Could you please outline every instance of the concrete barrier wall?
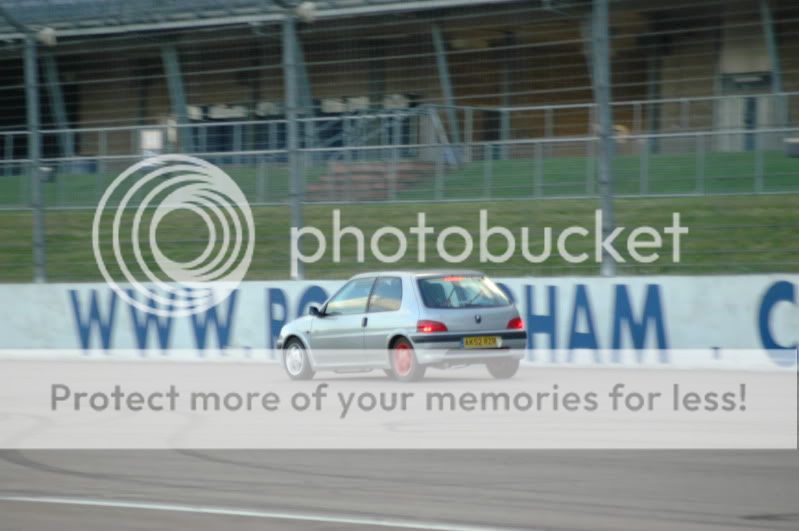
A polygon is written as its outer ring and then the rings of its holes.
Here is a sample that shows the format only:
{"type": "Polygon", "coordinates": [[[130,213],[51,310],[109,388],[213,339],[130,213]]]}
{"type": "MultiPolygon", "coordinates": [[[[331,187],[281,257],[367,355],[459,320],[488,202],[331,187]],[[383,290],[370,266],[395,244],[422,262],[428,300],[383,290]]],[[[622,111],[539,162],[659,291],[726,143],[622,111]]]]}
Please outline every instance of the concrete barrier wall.
{"type": "MultiPolygon", "coordinates": [[[[799,275],[749,275],[745,276],[577,278],[502,278],[496,279],[513,298],[530,331],[528,362],[547,364],[578,364],[599,365],[616,362],[693,365],[691,359],[681,359],[672,353],[680,349],[705,350],[707,362],[735,365],[734,356],[724,356],[728,349],[773,349],[764,355],[764,364],[794,365],[794,351],[799,343],[799,275]],[[622,361],[612,351],[627,350],[638,354],[622,361]],[[786,355],[774,354],[775,349],[783,349],[786,355]]],[[[244,282],[226,301],[202,314],[186,317],[157,317],[129,305],[105,284],[0,285],[0,349],[77,349],[91,355],[123,349],[139,350],[143,356],[160,351],[167,357],[182,349],[181,355],[211,360],[235,353],[260,352],[271,349],[283,323],[307,312],[308,304],[322,302],[341,285],[341,281],[244,282]]]]}

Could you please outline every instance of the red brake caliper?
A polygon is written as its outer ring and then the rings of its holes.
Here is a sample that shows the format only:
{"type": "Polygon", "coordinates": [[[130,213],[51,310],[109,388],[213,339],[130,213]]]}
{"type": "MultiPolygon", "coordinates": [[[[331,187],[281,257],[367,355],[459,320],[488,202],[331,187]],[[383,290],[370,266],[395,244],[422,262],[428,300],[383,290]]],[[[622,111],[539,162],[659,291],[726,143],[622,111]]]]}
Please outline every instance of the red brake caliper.
{"type": "Polygon", "coordinates": [[[394,357],[395,367],[398,373],[403,376],[410,372],[411,366],[411,351],[408,345],[401,343],[394,347],[394,357]]]}

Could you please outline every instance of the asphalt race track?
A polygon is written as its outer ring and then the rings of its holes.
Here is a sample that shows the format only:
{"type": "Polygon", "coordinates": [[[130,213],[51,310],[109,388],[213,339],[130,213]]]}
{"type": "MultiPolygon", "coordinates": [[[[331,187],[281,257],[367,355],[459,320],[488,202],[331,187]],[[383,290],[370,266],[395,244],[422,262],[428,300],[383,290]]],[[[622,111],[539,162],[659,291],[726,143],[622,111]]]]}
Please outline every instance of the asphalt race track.
{"type": "MultiPolygon", "coordinates": [[[[561,451],[281,450],[79,450],[1,450],[0,455],[0,531],[78,531],[191,529],[195,531],[385,529],[491,530],[514,529],[611,530],[644,530],[799,529],[799,451],[580,451],[561,451]]],[[[342,380],[354,386],[381,380],[368,377],[342,380]]],[[[275,366],[274,381],[285,379],[275,366]]]]}
{"type": "Polygon", "coordinates": [[[236,531],[254,529],[471,529],[523,528],[528,529],[796,529],[799,525],[799,453],[794,451],[750,452],[678,451],[526,452],[326,451],[3,451],[0,455],[0,529],[18,531],[57,529],[64,531],[179,529],[236,531]],[[394,520],[382,525],[375,525],[386,517],[394,520]],[[7,501],[14,496],[27,499],[7,501]]]}

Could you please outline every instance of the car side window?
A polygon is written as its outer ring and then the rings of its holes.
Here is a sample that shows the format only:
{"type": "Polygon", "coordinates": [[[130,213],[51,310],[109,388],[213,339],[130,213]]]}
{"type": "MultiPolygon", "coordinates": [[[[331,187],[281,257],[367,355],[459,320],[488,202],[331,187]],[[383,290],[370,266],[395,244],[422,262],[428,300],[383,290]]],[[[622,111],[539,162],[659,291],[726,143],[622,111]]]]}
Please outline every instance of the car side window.
{"type": "Polygon", "coordinates": [[[370,298],[368,308],[369,312],[376,312],[395,311],[400,309],[402,300],[402,282],[400,277],[379,277],[376,281],[372,294],[370,298]]]}
{"type": "Polygon", "coordinates": [[[325,310],[326,314],[337,315],[346,315],[362,313],[366,312],[368,298],[374,282],[374,277],[355,279],[346,284],[327,304],[325,310]]]}

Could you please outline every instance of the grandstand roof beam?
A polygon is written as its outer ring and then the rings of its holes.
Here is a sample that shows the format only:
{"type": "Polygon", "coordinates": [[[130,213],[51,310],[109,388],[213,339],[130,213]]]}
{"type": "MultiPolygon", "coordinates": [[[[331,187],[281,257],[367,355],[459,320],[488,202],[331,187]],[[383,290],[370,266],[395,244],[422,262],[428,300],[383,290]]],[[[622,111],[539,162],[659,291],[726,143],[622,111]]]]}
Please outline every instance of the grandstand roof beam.
{"type": "Polygon", "coordinates": [[[57,128],[61,131],[59,135],[59,142],[61,150],[62,157],[70,157],[74,156],[74,138],[73,133],[69,128],[69,124],[64,97],[59,78],[56,57],[51,53],[46,53],[42,55],[45,79],[50,103],[57,128]]]}
{"type": "Polygon", "coordinates": [[[20,32],[20,34],[25,35],[31,34],[32,32],[29,28],[21,23],[7,11],[4,7],[0,6],[0,16],[11,26],[20,32]]]}
{"type": "Polygon", "coordinates": [[[180,148],[183,153],[193,152],[191,132],[188,128],[188,111],[183,80],[179,62],[178,53],[175,44],[167,44],[162,47],[162,60],[167,82],[170,101],[172,112],[175,116],[177,124],[178,137],[178,141],[180,148]]]}
{"type": "MultiPolygon", "coordinates": [[[[500,138],[503,142],[501,149],[502,158],[507,158],[508,154],[507,144],[505,142],[511,139],[511,115],[508,109],[513,105],[512,96],[513,89],[512,68],[512,53],[502,53],[501,101],[500,128],[500,138]]],[[[516,39],[513,32],[507,31],[504,37],[504,46],[511,48],[516,44],[516,39]]]]}
{"type": "Polygon", "coordinates": [[[439,25],[435,23],[431,25],[431,31],[436,57],[438,73],[441,90],[445,103],[450,130],[452,143],[457,146],[460,146],[460,133],[454,99],[454,95],[450,77],[446,54],[446,44],[439,25]]]}
{"type": "MultiPolygon", "coordinates": [[[[772,92],[776,95],[783,93],[782,72],[778,46],[774,29],[774,23],[770,6],[768,0],[760,0],[760,10],[761,18],[767,51],[771,65],[771,82],[772,92]]],[[[787,122],[784,102],[782,97],[777,97],[777,115],[781,126],[787,122]]]]}
{"type": "MultiPolygon", "coordinates": [[[[315,114],[315,109],[311,86],[305,60],[305,56],[301,40],[298,33],[294,31],[294,41],[293,46],[297,80],[299,92],[299,98],[298,107],[302,110],[302,114],[307,117],[312,118],[315,114]]],[[[303,125],[305,141],[305,145],[310,147],[316,145],[316,141],[315,122],[308,120],[303,125]]],[[[313,153],[309,156],[313,157],[313,153]]]]}
{"type": "MultiPolygon", "coordinates": [[[[81,37],[93,35],[115,34],[142,31],[175,30],[238,24],[250,24],[262,22],[278,23],[284,19],[283,11],[275,6],[271,9],[263,9],[258,13],[250,13],[238,15],[204,16],[200,13],[193,18],[163,18],[154,20],[151,12],[135,13],[126,13],[125,17],[97,17],[97,26],[85,26],[85,19],[79,24],[68,23],[58,20],[36,21],[36,24],[58,24],[58,36],[63,37],[81,37]]],[[[319,9],[315,15],[315,19],[326,19],[352,16],[407,12],[509,3],[517,0],[408,0],[376,5],[367,1],[360,5],[319,9]]],[[[18,39],[24,36],[24,32],[16,33],[0,33],[0,39],[18,39]]],[[[182,6],[181,14],[186,14],[186,6],[182,6]]]]}

